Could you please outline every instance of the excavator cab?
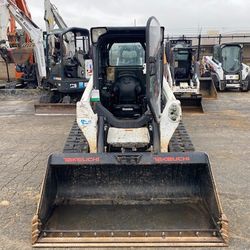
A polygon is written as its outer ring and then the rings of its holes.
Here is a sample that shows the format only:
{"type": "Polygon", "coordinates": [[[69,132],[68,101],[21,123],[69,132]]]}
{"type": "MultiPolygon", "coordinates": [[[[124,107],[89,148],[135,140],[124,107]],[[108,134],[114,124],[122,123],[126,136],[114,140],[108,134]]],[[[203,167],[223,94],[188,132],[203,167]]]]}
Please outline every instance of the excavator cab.
{"type": "Polygon", "coordinates": [[[87,82],[92,74],[92,61],[89,56],[89,50],[90,46],[89,39],[89,32],[87,29],[79,28],[69,28],[64,30],[57,30],[47,35],[46,42],[47,76],[48,74],[46,85],[50,85],[49,88],[52,89],[56,89],[60,93],[73,93],[81,95],[84,89],[87,82]]]}
{"type": "Polygon", "coordinates": [[[163,30],[156,18],[152,17],[148,20],[146,27],[99,27],[90,29],[93,48],[94,76],[90,80],[83,94],[81,101],[77,103],[77,121],[72,128],[63,153],[50,155],[37,211],[32,221],[32,243],[34,247],[111,247],[186,246],[227,246],[227,220],[221,208],[208,156],[204,153],[188,151],[182,140],[186,133],[180,124],[181,114],[180,103],[176,100],[163,75],[163,30]],[[182,149],[177,147],[178,141],[182,141],[182,149]],[[134,61],[134,51],[140,56],[134,61]],[[120,52],[126,50],[126,55],[120,52]]]}

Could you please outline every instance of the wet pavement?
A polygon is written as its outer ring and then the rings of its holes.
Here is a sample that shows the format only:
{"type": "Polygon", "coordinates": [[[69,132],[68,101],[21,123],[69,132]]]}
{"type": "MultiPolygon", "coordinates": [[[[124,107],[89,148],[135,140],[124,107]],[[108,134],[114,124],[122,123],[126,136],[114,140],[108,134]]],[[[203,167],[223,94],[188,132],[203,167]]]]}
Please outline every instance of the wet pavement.
{"type": "MultiPolygon", "coordinates": [[[[0,94],[0,249],[31,249],[31,220],[35,212],[40,190],[46,167],[48,155],[53,152],[60,152],[75,118],[71,116],[35,116],[33,104],[37,99],[37,95],[18,96],[18,97],[0,94]]],[[[219,93],[217,100],[204,100],[204,114],[184,114],[183,120],[197,151],[206,151],[210,157],[213,172],[224,211],[230,222],[230,244],[228,249],[250,249],[250,167],[250,93],[226,92],[228,93],[219,93]]]]}

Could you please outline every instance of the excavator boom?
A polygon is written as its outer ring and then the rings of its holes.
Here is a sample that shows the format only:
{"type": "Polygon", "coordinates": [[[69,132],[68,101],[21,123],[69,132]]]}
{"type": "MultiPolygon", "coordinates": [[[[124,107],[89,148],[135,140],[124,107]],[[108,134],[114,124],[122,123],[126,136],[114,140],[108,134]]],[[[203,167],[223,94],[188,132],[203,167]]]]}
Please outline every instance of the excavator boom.
{"type": "Polygon", "coordinates": [[[44,10],[45,8],[44,18],[46,25],[46,30],[48,33],[52,32],[55,28],[55,26],[58,26],[59,29],[65,29],[69,27],[67,25],[59,13],[58,10],[55,5],[50,2],[50,0],[44,0],[44,10]]]}

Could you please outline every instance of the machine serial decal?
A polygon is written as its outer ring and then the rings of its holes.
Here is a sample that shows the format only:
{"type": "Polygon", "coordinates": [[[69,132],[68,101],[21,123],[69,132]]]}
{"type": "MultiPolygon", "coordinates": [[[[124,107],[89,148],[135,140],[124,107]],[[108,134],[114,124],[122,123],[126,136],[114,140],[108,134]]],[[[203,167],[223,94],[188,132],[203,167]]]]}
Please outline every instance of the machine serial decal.
{"type": "Polygon", "coordinates": [[[90,162],[88,163],[93,162],[99,162],[100,160],[100,158],[98,157],[86,157],[76,158],[72,158],[68,157],[70,158],[64,158],[64,162],[67,163],[83,163],[90,162]]]}
{"type": "Polygon", "coordinates": [[[154,161],[159,163],[160,162],[186,162],[191,160],[189,156],[181,157],[175,156],[177,157],[167,156],[165,157],[154,157],[154,161]]]}

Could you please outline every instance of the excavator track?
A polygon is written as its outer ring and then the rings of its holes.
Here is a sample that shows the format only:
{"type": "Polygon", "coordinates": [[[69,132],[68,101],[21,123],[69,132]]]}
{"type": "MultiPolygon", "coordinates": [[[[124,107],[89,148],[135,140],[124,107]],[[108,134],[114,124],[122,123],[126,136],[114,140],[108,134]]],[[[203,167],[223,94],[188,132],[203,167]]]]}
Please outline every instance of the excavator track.
{"type": "MultiPolygon", "coordinates": [[[[76,121],[75,120],[72,127],[68,137],[65,144],[63,151],[63,153],[87,153],[88,151],[88,143],[85,137],[79,127],[76,121]]],[[[170,141],[169,146],[169,151],[172,152],[188,152],[195,151],[194,145],[193,145],[186,129],[182,121],[181,121],[178,126],[170,141]]]]}

